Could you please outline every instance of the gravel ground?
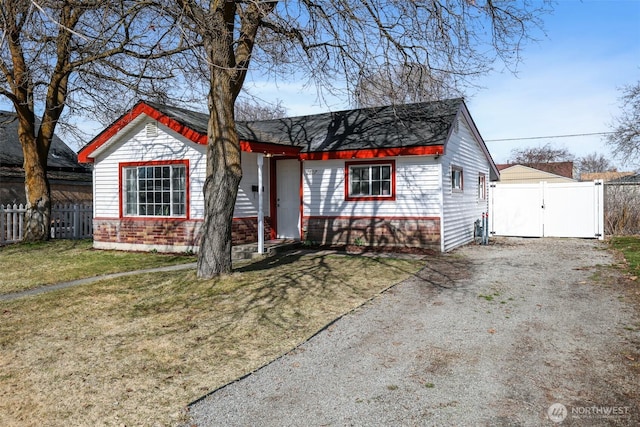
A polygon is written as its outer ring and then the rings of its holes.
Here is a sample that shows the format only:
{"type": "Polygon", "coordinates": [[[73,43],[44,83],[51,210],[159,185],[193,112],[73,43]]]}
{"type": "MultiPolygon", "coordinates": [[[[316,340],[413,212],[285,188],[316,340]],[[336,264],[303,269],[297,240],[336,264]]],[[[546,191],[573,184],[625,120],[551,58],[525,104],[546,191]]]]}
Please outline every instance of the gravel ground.
{"type": "Polygon", "coordinates": [[[224,387],[189,407],[190,426],[405,426],[444,425],[529,426],[552,425],[563,419],[562,425],[640,425],[637,362],[640,324],[634,307],[625,298],[614,269],[603,267],[615,263],[614,257],[603,242],[573,239],[497,239],[488,246],[468,246],[428,261],[424,270],[335,322],[295,350],[245,378],[224,387]]]}

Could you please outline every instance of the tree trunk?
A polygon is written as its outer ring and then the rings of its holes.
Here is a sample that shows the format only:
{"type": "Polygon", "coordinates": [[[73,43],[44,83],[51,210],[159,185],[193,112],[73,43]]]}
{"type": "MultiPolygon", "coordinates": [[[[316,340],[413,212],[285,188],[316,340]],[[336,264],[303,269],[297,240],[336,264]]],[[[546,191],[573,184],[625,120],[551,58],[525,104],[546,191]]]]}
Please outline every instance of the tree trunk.
{"type": "Polygon", "coordinates": [[[46,161],[46,154],[40,153],[35,138],[31,135],[21,133],[19,136],[23,147],[25,179],[25,190],[27,202],[27,210],[25,216],[25,222],[24,241],[43,241],[50,239],[50,224],[51,212],[50,189],[49,182],[46,173],[47,162],[46,161]]]}
{"type": "Polygon", "coordinates": [[[213,77],[217,84],[213,84],[209,97],[209,109],[210,113],[208,134],[209,138],[207,153],[207,171],[204,189],[205,214],[197,268],[198,277],[206,279],[232,271],[231,250],[232,242],[231,238],[233,214],[239,184],[242,177],[240,158],[241,152],[234,117],[234,97],[226,80],[223,75],[221,79],[213,77]]]}

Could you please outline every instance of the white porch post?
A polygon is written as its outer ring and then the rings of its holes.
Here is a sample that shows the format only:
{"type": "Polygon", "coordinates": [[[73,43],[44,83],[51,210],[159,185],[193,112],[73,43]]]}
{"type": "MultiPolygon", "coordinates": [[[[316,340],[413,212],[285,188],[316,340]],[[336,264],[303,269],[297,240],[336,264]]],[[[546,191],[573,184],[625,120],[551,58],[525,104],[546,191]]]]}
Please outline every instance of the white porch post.
{"type": "Polygon", "coordinates": [[[258,175],[258,253],[263,255],[264,251],[264,221],[263,198],[263,162],[264,156],[262,153],[258,153],[257,159],[258,175]]]}

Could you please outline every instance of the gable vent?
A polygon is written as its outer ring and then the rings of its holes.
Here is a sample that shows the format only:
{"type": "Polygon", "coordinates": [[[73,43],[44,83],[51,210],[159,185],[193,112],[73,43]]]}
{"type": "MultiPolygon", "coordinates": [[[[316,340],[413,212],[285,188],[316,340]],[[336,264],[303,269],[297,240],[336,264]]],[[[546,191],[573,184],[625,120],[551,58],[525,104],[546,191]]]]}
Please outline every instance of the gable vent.
{"type": "Polygon", "coordinates": [[[157,137],[158,135],[158,130],[157,123],[155,122],[150,122],[146,124],[145,128],[147,137],[157,137]]]}

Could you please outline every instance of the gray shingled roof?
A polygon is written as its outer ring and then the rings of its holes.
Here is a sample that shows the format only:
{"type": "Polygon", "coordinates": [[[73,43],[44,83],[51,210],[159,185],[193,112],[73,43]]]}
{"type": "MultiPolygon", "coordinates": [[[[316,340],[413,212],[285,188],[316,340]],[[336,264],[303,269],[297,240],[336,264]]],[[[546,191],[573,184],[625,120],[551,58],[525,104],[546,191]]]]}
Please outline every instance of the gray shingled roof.
{"type": "Polygon", "coordinates": [[[640,184],[640,173],[638,173],[634,175],[629,175],[625,176],[609,181],[611,183],[636,183],[640,184]]]}
{"type": "MultiPolygon", "coordinates": [[[[319,114],[262,121],[246,122],[237,122],[237,130],[241,140],[300,147],[303,152],[316,152],[444,145],[455,118],[463,102],[461,98],[447,100],[413,104],[349,110],[319,114]]],[[[152,103],[147,104],[182,124],[202,134],[206,134],[208,115],[179,108],[152,103]]]]}
{"type": "MultiPolygon", "coordinates": [[[[18,139],[18,130],[17,116],[14,112],[0,111],[0,166],[23,166],[23,154],[22,147],[18,139]]],[[[84,171],[87,169],[78,163],[76,153],[59,138],[54,135],[51,145],[48,157],[48,169],[64,170],[71,171],[84,171]]]]}

